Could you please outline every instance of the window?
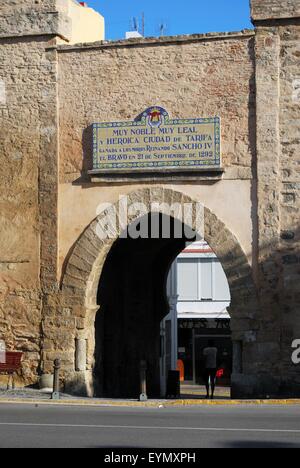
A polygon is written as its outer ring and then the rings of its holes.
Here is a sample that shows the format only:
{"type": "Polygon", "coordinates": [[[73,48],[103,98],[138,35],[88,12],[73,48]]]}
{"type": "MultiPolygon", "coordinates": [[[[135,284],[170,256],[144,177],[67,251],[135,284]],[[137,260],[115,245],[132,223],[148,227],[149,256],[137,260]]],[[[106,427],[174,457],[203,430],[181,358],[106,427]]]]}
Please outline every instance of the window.
{"type": "Polygon", "coordinates": [[[200,268],[201,272],[200,274],[201,276],[201,300],[212,300],[213,296],[213,271],[212,267],[213,267],[212,259],[202,259],[199,263],[200,268]]]}
{"type": "Polygon", "coordinates": [[[179,300],[190,300],[188,301],[198,300],[198,263],[197,259],[179,259],[178,262],[177,279],[179,300]]]}
{"type": "Polygon", "coordinates": [[[214,265],[214,287],[213,296],[214,300],[219,301],[230,301],[230,291],[228,281],[222,266],[220,262],[215,260],[214,265]]]}
{"type": "Polygon", "coordinates": [[[230,292],[228,282],[224,271],[220,262],[215,258],[202,258],[183,258],[177,260],[177,293],[179,296],[179,301],[218,301],[225,302],[230,301],[230,292]]]}

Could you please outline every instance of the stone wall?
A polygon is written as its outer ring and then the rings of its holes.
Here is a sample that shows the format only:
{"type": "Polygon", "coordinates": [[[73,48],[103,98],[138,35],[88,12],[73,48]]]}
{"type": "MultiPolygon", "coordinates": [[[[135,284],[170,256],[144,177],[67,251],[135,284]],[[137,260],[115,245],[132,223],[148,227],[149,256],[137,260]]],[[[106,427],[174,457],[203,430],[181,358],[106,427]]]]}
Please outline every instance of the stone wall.
{"type": "Polygon", "coordinates": [[[17,40],[4,38],[0,42],[0,79],[5,93],[2,97],[0,108],[0,157],[1,163],[0,186],[1,205],[0,242],[1,247],[0,256],[0,337],[4,336],[8,349],[26,351],[23,369],[26,384],[34,380],[40,357],[40,325],[41,321],[40,304],[41,300],[40,289],[40,230],[39,197],[39,166],[41,135],[40,113],[42,106],[48,105],[47,84],[49,76],[49,65],[45,56],[45,44],[43,39],[33,41],[25,39],[17,40]],[[26,372],[29,367],[32,372],[26,372]]]}
{"type": "Polygon", "coordinates": [[[280,309],[279,302],[281,283],[281,266],[279,260],[280,212],[279,202],[280,196],[280,176],[279,172],[280,158],[279,109],[279,98],[280,94],[279,81],[280,70],[279,57],[279,41],[276,31],[260,28],[256,35],[256,98],[257,116],[256,120],[257,132],[257,176],[258,180],[257,189],[258,211],[258,238],[259,248],[258,253],[259,275],[260,301],[264,324],[255,339],[259,344],[260,352],[256,355],[257,365],[262,369],[272,362],[273,368],[273,377],[280,375],[279,363],[280,359],[280,309]]]}
{"type": "Polygon", "coordinates": [[[47,46],[56,42],[52,36],[53,30],[44,29],[44,10],[54,10],[54,2],[4,1],[0,5],[0,156],[1,163],[0,188],[1,211],[0,238],[0,339],[4,339],[8,350],[21,350],[25,353],[19,378],[21,383],[28,384],[37,382],[40,366],[42,333],[41,332],[43,292],[49,288],[56,289],[56,259],[55,246],[57,242],[55,233],[57,208],[55,202],[57,195],[55,172],[57,165],[57,130],[56,54],[46,52],[47,46]],[[50,37],[40,35],[41,31],[51,34],[50,37]],[[55,218],[51,218],[51,208],[55,213],[55,218]],[[39,34],[34,39],[30,34],[39,34]],[[27,27],[30,23],[34,30],[27,27]],[[54,277],[48,274],[54,271],[54,277]]]}
{"type": "MultiPolygon", "coordinates": [[[[291,343],[300,336],[300,324],[298,314],[300,297],[299,292],[300,257],[299,240],[300,231],[299,220],[299,150],[300,138],[298,121],[300,104],[299,91],[300,86],[299,75],[299,41],[300,29],[298,20],[293,20],[290,25],[280,22],[260,25],[256,32],[256,79],[257,125],[258,191],[259,246],[260,286],[260,301],[266,322],[264,331],[259,338],[262,342],[262,356],[268,356],[268,348],[272,350],[271,357],[277,364],[277,374],[281,375],[280,391],[286,392],[288,388],[298,392],[300,387],[299,370],[291,361],[291,343]]],[[[285,7],[281,2],[281,12],[286,12],[285,7]]],[[[279,6],[279,2],[269,2],[273,4],[279,6]]]]}
{"type": "Polygon", "coordinates": [[[40,0],[36,1],[32,0],[2,0],[0,8],[0,37],[14,37],[47,34],[60,36],[67,39],[71,37],[71,32],[72,26],[70,18],[68,16],[68,0],[40,0]]]}
{"type": "Polygon", "coordinates": [[[280,65],[281,69],[280,80],[280,150],[281,154],[280,171],[281,192],[280,197],[280,249],[282,269],[282,304],[281,308],[282,320],[282,331],[281,340],[283,373],[288,373],[286,380],[287,384],[293,381],[300,387],[300,381],[299,368],[291,363],[289,352],[289,346],[292,341],[300,338],[300,322],[299,317],[300,295],[299,285],[300,273],[300,143],[299,117],[300,113],[300,75],[299,71],[300,61],[300,24],[287,27],[279,27],[278,34],[280,41],[280,65]]]}
{"type": "Polygon", "coordinates": [[[59,50],[60,151],[60,183],[72,182],[81,175],[83,169],[82,156],[82,146],[84,145],[86,164],[91,164],[88,143],[89,136],[88,131],[90,125],[94,122],[132,120],[150,105],[160,105],[167,109],[172,118],[187,118],[220,115],[222,120],[222,147],[223,163],[225,167],[243,168],[251,178],[252,159],[255,152],[254,45],[253,31],[235,34],[180,37],[157,40],[137,40],[70,48],[62,46],[59,50]]]}
{"type": "Polygon", "coordinates": [[[293,18],[300,17],[300,0],[251,0],[251,15],[254,21],[263,20],[270,20],[288,18],[293,18]]]}

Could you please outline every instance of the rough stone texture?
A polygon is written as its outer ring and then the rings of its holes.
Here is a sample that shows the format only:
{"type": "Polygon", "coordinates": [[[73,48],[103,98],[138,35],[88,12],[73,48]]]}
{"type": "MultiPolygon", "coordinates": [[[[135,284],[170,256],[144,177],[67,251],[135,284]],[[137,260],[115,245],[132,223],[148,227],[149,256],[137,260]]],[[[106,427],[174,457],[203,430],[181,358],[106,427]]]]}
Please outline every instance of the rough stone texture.
{"type": "MultiPolygon", "coordinates": [[[[56,103],[57,99],[56,82],[57,63],[55,52],[46,52],[47,46],[56,43],[45,36],[39,36],[34,39],[30,37],[8,38],[0,38],[0,78],[4,91],[0,106],[0,155],[2,171],[0,177],[1,217],[0,243],[0,337],[5,339],[7,350],[21,350],[25,353],[20,374],[20,383],[30,384],[37,382],[41,361],[41,345],[43,338],[41,331],[43,295],[47,288],[56,289],[56,233],[57,193],[55,171],[57,167],[57,116],[56,103]],[[56,214],[51,218],[51,211],[56,214]]],[[[0,22],[9,17],[18,28],[19,12],[32,13],[32,3],[26,2],[2,1],[0,8],[0,22]],[[16,8],[18,12],[15,16],[6,16],[15,13],[16,8]]],[[[42,14],[45,8],[52,9],[54,2],[40,2],[38,6],[38,13],[42,14]]],[[[28,32],[19,30],[25,37],[28,32]]],[[[43,23],[39,32],[44,32],[43,23]]]]}
{"type": "Polygon", "coordinates": [[[254,20],[267,20],[274,19],[300,17],[300,0],[251,0],[251,15],[254,20]]]}
{"type": "Polygon", "coordinates": [[[251,168],[252,157],[255,151],[254,42],[253,33],[249,32],[235,36],[209,36],[186,38],[180,43],[170,40],[160,41],[144,40],[133,43],[97,44],[92,48],[88,46],[59,50],[60,145],[60,183],[70,182],[81,176],[82,170],[91,169],[90,138],[89,126],[94,122],[104,121],[131,120],[151,104],[158,104],[166,108],[173,118],[189,118],[200,116],[220,115],[222,122],[222,150],[224,166],[251,168]],[[82,167],[82,145],[84,145],[84,167],[82,167]]]}
{"type": "Polygon", "coordinates": [[[10,37],[40,35],[53,35],[60,36],[67,39],[71,36],[71,22],[67,15],[68,9],[67,0],[49,0],[43,1],[23,0],[19,1],[9,0],[2,0],[1,5],[0,28],[0,37],[10,37]]]}
{"type": "Polygon", "coordinates": [[[293,25],[287,27],[278,27],[278,33],[280,40],[280,63],[281,67],[280,84],[280,124],[281,146],[281,162],[280,166],[281,188],[280,209],[281,229],[293,233],[293,238],[281,239],[280,246],[280,262],[282,266],[282,272],[281,321],[282,325],[281,342],[281,351],[282,373],[286,375],[285,380],[286,387],[292,381],[300,385],[299,368],[291,363],[289,353],[289,343],[300,336],[299,305],[300,297],[299,290],[300,268],[300,229],[299,225],[300,195],[300,133],[299,129],[300,101],[300,82],[299,78],[300,52],[300,27],[293,25]]]}
{"type": "Polygon", "coordinates": [[[41,117],[42,108],[49,104],[49,93],[51,89],[49,82],[49,63],[45,54],[45,39],[39,38],[34,41],[23,39],[0,40],[0,79],[5,82],[6,100],[0,105],[0,147],[1,171],[0,180],[1,214],[0,243],[1,247],[0,262],[0,272],[1,276],[0,295],[1,336],[5,336],[8,349],[26,351],[23,362],[22,375],[26,384],[35,381],[40,358],[41,295],[40,284],[40,243],[39,190],[39,162],[43,128],[41,117]]]}
{"type": "MultiPolygon", "coordinates": [[[[279,204],[280,194],[278,188],[280,184],[280,173],[279,168],[280,160],[279,107],[279,96],[280,92],[279,83],[280,66],[279,59],[279,38],[273,30],[260,28],[257,32],[256,39],[256,90],[257,112],[257,156],[258,190],[259,255],[260,279],[260,295],[261,307],[264,312],[263,316],[264,326],[258,331],[256,340],[260,343],[264,341],[264,346],[269,346],[273,343],[273,355],[271,361],[274,369],[273,374],[278,375],[280,371],[276,364],[280,362],[280,328],[278,324],[280,320],[280,308],[278,298],[278,291],[281,285],[281,267],[278,261],[278,254],[280,234],[280,208],[279,204]]],[[[259,361],[267,360],[267,349],[261,347],[256,360],[259,367],[259,361]]],[[[253,359],[254,354],[252,349],[248,349],[249,358],[253,359]]]]}
{"type": "MultiPolygon", "coordinates": [[[[231,179],[243,180],[251,203],[252,251],[244,253],[238,238],[229,226],[206,207],[205,214],[205,236],[223,264],[232,292],[231,307],[233,338],[242,355],[234,380],[234,393],[239,396],[300,395],[299,367],[291,364],[291,342],[300,336],[299,306],[300,244],[299,212],[300,164],[299,108],[300,102],[298,1],[252,1],[253,18],[258,21],[256,32],[140,40],[57,47],[57,39],[47,34],[60,34],[49,22],[49,11],[58,22],[64,21],[64,1],[2,0],[0,9],[0,154],[2,171],[0,177],[0,339],[4,339],[8,349],[25,351],[19,384],[36,383],[39,373],[52,373],[54,358],[62,358],[62,376],[66,387],[78,393],[92,394],[95,341],[94,325],[97,311],[97,293],[100,276],[108,254],[120,231],[116,229],[110,241],[103,242],[96,236],[97,220],[91,217],[84,231],[78,219],[77,240],[63,260],[62,278],[58,275],[59,247],[63,234],[59,229],[59,222],[65,209],[65,201],[61,187],[80,179],[79,192],[89,190],[103,202],[117,199],[124,189],[131,201],[144,201],[149,210],[151,201],[179,203],[202,201],[196,188],[208,184],[213,197],[219,186],[231,179]],[[179,180],[168,187],[154,179],[145,187],[136,179],[130,188],[111,184],[104,197],[101,186],[90,185],[85,178],[91,162],[89,125],[94,121],[130,119],[152,104],[164,105],[173,117],[221,116],[225,177],[212,184],[206,180],[187,182],[184,190],[179,180]],[[76,343],[86,343],[86,370],[82,359],[75,365],[76,343]],[[193,189],[194,196],[187,195],[193,189]]],[[[72,201],[74,206],[81,203],[80,195],[72,201]]],[[[240,203],[233,190],[232,203],[240,203]]]]}

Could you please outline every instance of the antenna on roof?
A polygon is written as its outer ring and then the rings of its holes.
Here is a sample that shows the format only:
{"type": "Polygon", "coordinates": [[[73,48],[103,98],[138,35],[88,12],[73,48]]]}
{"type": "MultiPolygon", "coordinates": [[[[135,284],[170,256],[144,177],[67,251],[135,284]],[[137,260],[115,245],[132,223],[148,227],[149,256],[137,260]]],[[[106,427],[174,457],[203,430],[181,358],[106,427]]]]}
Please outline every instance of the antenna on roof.
{"type": "Polygon", "coordinates": [[[145,33],[145,15],[146,14],[142,13],[141,20],[141,29],[140,26],[140,22],[138,17],[132,17],[130,23],[130,28],[131,28],[130,32],[126,32],[126,37],[127,39],[144,37],[145,33]]]}
{"type": "Polygon", "coordinates": [[[159,28],[161,38],[163,35],[164,37],[167,27],[166,23],[160,23],[159,28]]]}
{"type": "Polygon", "coordinates": [[[145,14],[143,11],[142,16],[142,31],[141,33],[144,38],[145,36],[145,14]]]}
{"type": "Polygon", "coordinates": [[[138,33],[139,29],[139,23],[137,17],[133,17],[132,22],[132,29],[133,31],[137,31],[138,33]]]}

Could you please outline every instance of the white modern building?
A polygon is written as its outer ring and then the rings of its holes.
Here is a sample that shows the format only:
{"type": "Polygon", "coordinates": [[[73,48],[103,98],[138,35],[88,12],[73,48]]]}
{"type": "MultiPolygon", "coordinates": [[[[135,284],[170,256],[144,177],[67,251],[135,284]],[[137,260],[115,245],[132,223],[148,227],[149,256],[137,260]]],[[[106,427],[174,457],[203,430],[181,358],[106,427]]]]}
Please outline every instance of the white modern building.
{"type": "Polygon", "coordinates": [[[230,292],[228,282],[221,264],[213,251],[204,240],[187,245],[185,250],[181,253],[173,264],[169,274],[167,286],[167,293],[171,311],[161,324],[162,347],[161,366],[161,385],[164,393],[168,371],[181,367],[181,380],[188,382],[197,383],[201,382],[201,370],[202,350],[207,344],[209,339],[213,339],[219,349],[220,366],[224,371],[223,383],[228,384],[230,380],[232,352],[231,347],[230,317],[227,310],[230,304],[230,292]]]}

